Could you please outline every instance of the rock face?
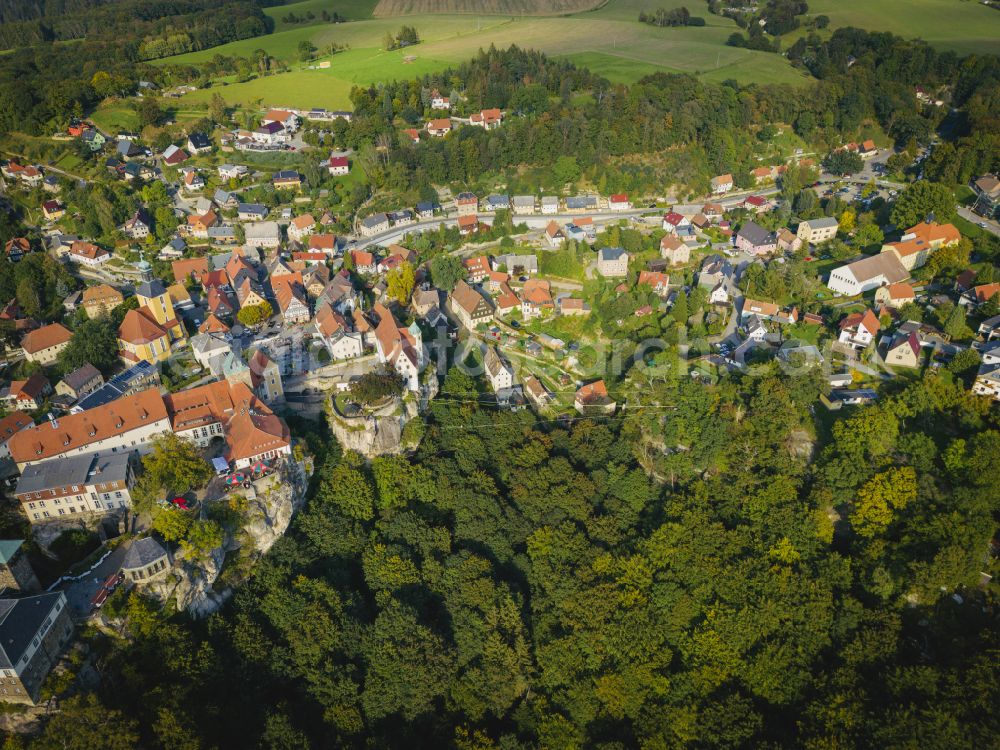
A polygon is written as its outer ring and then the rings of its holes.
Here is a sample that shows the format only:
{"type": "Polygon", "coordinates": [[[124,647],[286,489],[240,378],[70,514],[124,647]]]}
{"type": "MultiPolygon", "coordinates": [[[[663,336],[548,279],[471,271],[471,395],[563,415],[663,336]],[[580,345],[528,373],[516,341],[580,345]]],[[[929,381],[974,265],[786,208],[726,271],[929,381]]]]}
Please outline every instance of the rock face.
{"type": "Polygon", "coordinates": [[[173,600],[178,610],[185,610],[193,617],[200,618],[216,612],[234,593],[231,587],[225,586],[219,590],[215,589],[227,553],[238,551],[255,559],[265,554],[286,531],[294,513],[303,503],[308,479],[299,464],[290,460],[282,473],[258,481],[252,489],[245,491],[248,502],[244,525],[238,529],[227,531],[223,544],[217,548],[205,560],[191,560],[180,550],[174,558],[172,566],[164,577],[146,584],[146,591],[163,602],[173,600]]]}
{"type": "Polygon", "coordinates": [[[391,404],[369,416],[348,418],[331,411],[328,421],[333,433],[345,450],[354,451],[368,458],[382,455],[399,454],[407,448],[403,443],[402,436],[404,428],[409,421],[419,418],[419,413],[426,409],[428,403],[438,393],[437,377],[432,373],[416,398],[410,397],[396,400],[391,404]]]}

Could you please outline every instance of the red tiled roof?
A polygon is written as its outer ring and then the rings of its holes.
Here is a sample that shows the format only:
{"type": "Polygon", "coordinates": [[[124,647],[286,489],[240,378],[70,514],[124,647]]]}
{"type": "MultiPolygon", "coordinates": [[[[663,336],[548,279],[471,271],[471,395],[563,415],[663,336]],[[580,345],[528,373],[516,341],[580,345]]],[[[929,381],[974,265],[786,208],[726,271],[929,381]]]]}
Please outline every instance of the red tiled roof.
{"type": "Polygon", "coordinates": [[[72,332],[58,322],[37,329],[26,334],[22,340],[22,347],[27,353],[32,354],[69,342],[72,337],[72,332]]]}

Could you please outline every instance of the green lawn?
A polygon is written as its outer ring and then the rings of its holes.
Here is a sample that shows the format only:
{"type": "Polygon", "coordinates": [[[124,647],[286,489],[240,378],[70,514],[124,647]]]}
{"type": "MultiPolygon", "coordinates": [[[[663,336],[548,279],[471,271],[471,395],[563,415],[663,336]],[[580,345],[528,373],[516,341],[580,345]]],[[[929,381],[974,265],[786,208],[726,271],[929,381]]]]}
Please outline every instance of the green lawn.
{"type": "Polygon", "coordinates": [[[139,129],[139,121],[137,113],[129,105],[119,102],[106,106],[99,106],[90,116],[95,125],[102,131],[113,135],[123,130],[128,131],[134,131],[139,129]]]}
{"type": "MultiPolygon", "coordinates": [[[[1000,54],[1000,11],[988,8],[974,1],[946,0],[810,0],[809,6],[810,15],[827,15],[830,19],[830,29],[849,26],[881,31],[888,31],[906,38],[920,38],[937,47],[954,50],[962,54],[977,53],[1000,54]]],[[[791,37],[783,47],[791,44],[791,37]]]]}

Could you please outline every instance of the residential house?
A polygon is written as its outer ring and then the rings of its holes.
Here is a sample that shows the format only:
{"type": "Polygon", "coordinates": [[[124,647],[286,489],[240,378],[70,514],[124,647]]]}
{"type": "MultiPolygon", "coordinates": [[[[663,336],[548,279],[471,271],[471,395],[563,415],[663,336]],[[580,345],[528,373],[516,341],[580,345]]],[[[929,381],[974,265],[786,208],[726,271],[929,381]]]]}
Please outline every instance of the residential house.
{"type": "Polygon", "coordinates": [[[442,96],[436,88],[431,91],[431,108],[437,110],[446,110],[450,109],[451,105],[449,97],[442,96]]]}
{"type": "Polygon", "coordinates": [[[464,236],[478,232],[479,226],[478,217],[474,214],[471,215],[460,215],[457,219],[457,223],[460,235],[464,236]]]}
{"type": "Polygon", "coordinates": [[[503,358],[498,351],[495,346],[489,346],[484,357],[484,367],[486,376],[490,383],[492,390],[496,393],[504,389],[512,388],[513,384],[514,373],[512,368],[503,358]]]}
{"type": "Polygon", "coordinates": [[[243,275],[241,283],[236,288],[237,299],[241,308],[257,306],[261,305],[267,301],[264,290],[257,280],[249,275],[243,275]]]}
{"type": "Polygon", "coordinates": [[[553,310],[554,306],[554,301],[552,297],[550,284],[547,280],[530,279],[524,283],[521,293],[521,310],[523,318],[527,320],[553,310]]]}
{"type": "Polygon", "coordinates": [[[578,413],[588,415],[609,415],[614,413],[616,406],[616,402],[610,398],[604,380],[598,380],[587,384],[578,389],[575,396],[574,407],[578,413]]]}
{"type": "Polygon", "coordinates": [[[212,143],[209,137],[203,133],[196,132],[190,134],[187,141],[188,150],[196,154],[208,153],[212,148],[212,143]]]}
{"type": "Polygon", "coordinates": [[[452,312],[467,329],[474,330],[478,325],[486,323],[494,316],[493,304],[481,293],[463,280],[459,280],[449,297],[448,306],[452,312]]]}
{"type": "Polygon", "coordinates": [[[920,366],[921,354],[921,347],[919,339],[914,331],[907,335],[898,335],[888,344],[884,360],[887,365],[897,367],[916,368],[920,366]]]}
{"type": "Polygon", "coordinates": [[[328,160],[327,165],[329,174],[333,176],[344,176],[349,174],[350,168],[348,157],[344,156],[335,156],[331,155],[328,160]]]}
{"type": "Polygon", "coordinates": [[[261,123],[265,125],[276,123],[289,133],[293,133],[299,128],[299,118],[296,113],[288,110],[270,109],[261,119],[261,123]]]}
{"type": "Polygon", "coordinates": [[[836,294],[846,296],[854,296],[881,286],[901,282],[909,278],[909,272],[893,253],[882,253],[877,255],[865,257],[832,270],[826,285],[836,294]]]}
{"type": "Polygon", "coordinates": [[[274,221],[259,221],[246,224],[244,227],[244,246],[247,248],[261,248],[265,249],[278,248],[281,243],[281,232],[278,223],[274,221]]]}
{"type": "Polygon", "coordinates": [[[408,327],[401,327],[391,312],[381,304],[376,304],[373,310],[378,322],[375,331],[376,351],[379,361],[393,368],[403,379],[407,389],[411,391],[419,391],[419,374],[425,363],[421,332],[415,322],[408,327]]]}
{"type": "Polygon", "coordinates": [[[205,319],[198,328],[198,334],[204,334],[208,333],[217,334],[228,334],[231,328],[224,322],[213,312],[209,312],[205,319]]]}
{"type": "Polygon", "coordinates": [[[711,190],[713,194],[724,194],[732,190],[734,185],[732,174],[725,174],[719,176],[713,177],[710,182],[711,186],[711,190]]]}
{"type": "Polygon", "coordinates": [[[263,349],[258,348],[251,352],[244,364],[242,357],[231,351],[223,363],[223,375],[230,384],[242,383],[249,387],[257,398],[269,405],[283,403],[285,398],[280,367],[263,349]]]}
{"type": "Polygon", "coordinates": [[[24,237],[16,237],[9,240],[5,243],[5,256],[13,263],[20,261],[23,257],[31,251],[30,241],[24,237]]]}
{"type": "Polygon", "coordinates": [[[171,166],[175,166],[185,161],[190,157],[186,152],[175,145],[171,144],[162,153],[162,158],[165,164],[171,166]]]}
{"type": "Polygon", "coordinates": [[[690,247],[673,234],[667,234],[661,239],[660,246],[660,251],[661,257],[667,260],[670,265],[683,265],[688,263],[690,259],[690,247]]]}
{"type": "Polygon", "coordinates": [[[868,347],[878,333],[881,326],[878,318],[870,309],[866,309],[864,313],[852,313],[841,320],[839,326],[840,331],[838,341],[856,350],[862,350],[868,347]]]}
{"type": "Polygon", "coordinates": [[[515,215],[529,215],[535,213],[536,205],[536,198],[532,195],[520,195],[512,197],[512,206],[515,215]]]}
{"type": "Polygon", "coordinates": [[[823,217],[815,219],[801,221],[797,229],[796,236],[803,242],[813,244],[818,244],[835,238],[839,227],[838,220],[834,217],[823,217]]]}
{"type": "Polygon", "coordinates": [[[94,128],[89,128],[81,134],[81,139],[89,148],[93,152],[98,152],[103,148],[107,141],[106,137],[99,131],[94,128]]]}
{"type": "Polygon", "coordinates": [[[196,192],[204,189],[205,185],[205,180],[200,173],[193,169],[189,169],[185,174],[183,180],[183,189],[188,192],[196,192]]]}
{"type": "Polygon", "coordinates": [[[288,232],[289,238],[297,242],[301,242],[313,232],[316,224],[315,218],[309,213],[297,217],[292,220],[288,227],[288,232]]]}
{"type": "Polygon", "coordinates": [[[463,192],[458,194],[455,200],[457,211],[459,217],[468,216],[475,216],[478,211],[478,199],[474,194],[467,192],[463,192]]]}
{"type": "Polygon", "coordinates": [[[217,375],[221,372],[221,364],[228,354],[238,351],[231,336],[226,332],[219,332],[205,331],[197,334],[190,339],[191,350],[195,361],[207,370],[217,375]]]}
{"type": "Polygon", "coordinates": [[[631,204],[627,195],[622,193],[610,195],[608,202],[608,209],[612,211],[623,211],[631,209],[631,204]]]}
{"type": "Polygon", "coordinates": [[[87,363],[65,375],[56,385],[55,392],[60,395],[66,396],[74,400],[79,400],[100,388],[104,383],[103,375],[92,365],[87,363]]]}
{"type": "Polygon", "coordinates": [[[909,303],[915,302],[915,293],[911,285],[904,283],[894,283],[876,289],[874,297],[876,305],[898,309],[909,303]]]}
{"type": "Polygon", "coordinates": [[[377,261],[375,255],[369,252],[358,250],[354,250],[349,253],[354,266],[355,272],[361,275],[373,275],[377,273],[377,261]]]}
{"type": "Polygon", "coordinates": [[[301,186],[301,176],[296,170],[282,170],[273,174],[272,179],[272,184],[276,190],[298,190],[301,186]]]}
{"type": "Polygon", "coordinates": [[[218,176],[224,180],[241,179],[249,174],[249,168],[243,165],[224,164],[217,167],[218,176]]]}
{"type": "Polygon", "coordinates": [[[640,285],[646,285],[650,287],[654,293],[661,297],[666,297],[669,287],[669,275],[665,273],[644,270],[640,272],[637,283],[640,285]]]}
{"type": "Polygon", "coordinates": [[[57,200],[51,199],[43,202],[42,205],[42,209],[44,217],[47,221],[56,221],[65,215],[65,207],[57,200]]]}
{"type": "Polygon", "coordinates": [[[68,257],[69,259],[81,265],[93,267],[99,266],[111,259],[111,255],[105,250],[93,244],[78,240],[75,240],[69,248],[68,257]]]}
{"type": "Polygon", "coordinates": [[[243,203],[239,203],[237,207],[238,220],[250,222],[255,221],[260,221],[266,218],[269,212],[268,207],[262,204],[243,203]]]}
{"type": "Polygon", "coordinates": [[[416,204],[415,208],[417,217],[420,220],[428,220],[433,218],[437,209],[439,208],[433,201],[421,201],[416,204]]]}
{"type": "Polygon", "coordinates": [[[412,144],[418,144],[420,141],[420,131],[413,128],[409,128],[402,131],[405,136],[407,136],[412,144]]]}
{"type": "Polygon", "coordinates": [[[886,243],[882,248],[881,253],[894,255],[907,270],[911,271],[924,265],[934,251],[942,247],[954,245],[962,238],[957,229],[951,224],[939,225],[935,223],[923,222],[906,230],[899,242],[886,243]]]}
{"type": "Polygon", "coordinates": [[[85,289],[82,294],[82,305],[89,318],[96,318],[109,313],[124,301],[124,296],[116,289],[106,284],[100,284],[85,289]]]}
{"type": "Polygon", "coordinates": [[[509,209],[511,205],[510,196],[505,194],[491,194],[483,199],[481,203],[481,211],[489,213],[502,209],[509,209]]]}
{"type": "Polygon", "coordinates": [[[328,257],[333,257],[339,254],[340,248],[337,236],[333,234],[313,234],[309,236],[308,246],[309,252],[318,252],[323,254],[328,257]]]}
{"type": "Polygon", "coordinates": [[[354,329],[353,319],[345,316],[338,312],[329,304],[325,303],[317,307],[314,323],[317,335],[323,342],[333,360],[337,361],[359,357],[364,353],[363,335],[354,329]]]}
{"type": "Polygon", "coordinates": [[[548,224],[545,230],[544,234],[546,242],[551,248],[557,248],[565,241],[566,237],[559,225],[556,221],[552,220],[548,224]]]}
{"type": "Polygon", "coordinates": [[[435,137],[443,137],[450,133],[452,128],[451,121],[449,118],[437,118],[429,121],[426,126],[426,129],[429,135],[435,137]]]}
{"type": "Polygon", "coordinates": [[[73,628],[65,593],[58,591],[25,597],[0,599],[0,668],[3,668],[4,682],[2,700],[6,702],[34,705],[40,700],[43,683],[72,639],[73,628]]]}
{"type": "Polygon", "coordinates": [[[489,278],[491,268],[489,260],[486,256],[476,256],[467,258],[462,261],[465,268],[468,280],[473,283],[480,283],[489,278]]]}
{"type": "Polygon", "coordinates": [[[52,394],[53,390],[47,378],[40,372],[36,372],[24,380],[13,380],[0,398],[8,408],[33,411],[42,407],[46,398],[52,394]]]}
{"type": "Polygon", "coordinates": [[[735,247],[741,252],[757,255],[767,255],[776,251],[777,247],[777,239],[776,235],[752,221],[746,221],[735,236],[734,241],[735,247]]]}
{"type": "Polygon", "coordinates": [[[1000,208],[1000,178],[993,174],[986,174],[974,181],[972,187],[976,195],[976,201],[972,209],[979,215],[988,218],[994,218],[1000,208]]]}
{"type": "Polygon", "coordinates": [[[191,236],[208,239],[208,230],[218,224],[218,216],[214,211],[210,210],[202,214],[198,215],[191,215],[187,217],[187,230],[191,236]]]}
{"type": "Polygon", "coordinates": [[[552,400],[552,395],[538,379],[533,375],[529,374],[523,377],[523,390],[527,397],[534,403],[537,408],[543,408],[549,404],[552,400]]]}
{"type": "Polygon", "coordinates": [[[670,234],[675,234],[679,227],[690,226],[691,222],[687,217],[679,213],[672,211],[665,214],[662,219],[662,229],[670,234]]]}
{"type": "Polygon", "coordinates": [[[360,221],[360,231],[363,236],[369,237],[380,233],[386,231],[390,228],[389,217],[384,213],[377,213],[360,221]]]}
{"type": "Polygon", "coordinates": [[[64,457],[37,462],[25,467],[17,484],[15,495],[28,519],[34,524],[55,520],[63,521],[89,516],[121,512],[132,505],[131,491],[135,483],[136,463],[134,456],[129,452],[105,451],[64,457]]]}
{"type": "Polygon", "coordinates": [[[1000,401],[1000,364],[986,365],[980,367],[972,388],[973,393],[990,397],[996,401],[1000,401]]]}
{"type": "Polygon", "coordinates": [[[777,233],[777,249],[784,253],[796,253],[801,247],[803,242],[796,234],[791,232],[788,228],[782,227],[777,233]]]}
{"type": "Polygon", "coordinates": [[[597,271],[601,276],[608,277],[625,277],[628,273],[629,254],[623,248],[618,248],[604,247],[599,250],[597,262],[597,271]]]}
{"type": "MultiPolygon", "coordinates": [[[[151,437],[171,429],[166,409],[158,388],[153,387],[134,394],[121,396],[112,401],[76,413],[72,413],[19,432],[10,439],[9,446],[13,458],[23,472],[24,466],[42,461],[100,451],[147,453],[151,449],[151,437]]],[[[88,397],[86,402],[98,395],[99,391],[88,397]]]]}
{"type": "Polygon", "coordinates": [[[769,201],[763,196],[753,195],[746,197],[741,205],[743,209],[755,214],[763,213],[769,210],[770,206],[769,201]]]}
{"type": "Polygon", "coordinates": [[[504,116],[502,110],[495,108],[490,109],[485,109],[471,115],[470,120],[470,124],[476,126],[481,127],[487,130],[492,130],[498,128],[501,124],[504,116]]]}
{"type": "Polygon", "coordinates": [[[701,209],[701,214],[705,216],[711,223],[716,223],[721,220],[724,215],[724,209],[721,204],[710,202],[705,204],[701,209]]]}
{"type": "Polygon", "coordinates": [[[558,310],[560,315],[569,316],[578,316],[587,315],[591,312],[591,308],[584,300],[568,296],[560,296],[557,301],[558,310]]]}
{"type": "Polygon", "coordinates": [[[555,196],[543,196],[541,200],[541,213],[545,215],[550,215],[557,214],[559,210],[559,199],[555,196]]]}
{"type": "Polygon", "coordinates": [[[160,381],[159,370],[148,362],[143,361],[135,364],[119,374],[112,377],[97,390],[85,397],[72,408],[73,412],[83,411],[101,406],[123,397],[137,394],[146,389],[159,385],[160,381]]]}
{"type": "Polygon", "coordinates": [[[11,437],[17,433],[34,425],[33,421],[29,415],[23,411],[16,410],[0,418],[0,460],[6,459],[11,456],[8,444],[11,437]]]}
{"type": "Polygon", "coordinates": [[[307,294],[303,285],[301,274],[293,273],[271,278],[272,289],[274,293],[278,308],[286,325],[308,323],[311,317],[307,294]]]}
{"type": "Polygon", "coordinates": [[[72,332],[59,323],[52,323],[29,332],[22,338],[21,345],[27,360],[46,366],[55,363],[60,352],[65,349],[72,337],[72,332]]]}
{"type": "Polygon", "coordinates": [[[149,236],[151,228],[151,222],[145,211],[140,207],[122,226],[123,233],[128,237],[136,240],[143,239],[149,236]]]}
{"type": "Polygon", "coordinates": [[[991,341],[996,337],[1000,337],[1000,315],[996,315],[984,320],[980,325],[977,332],[981,336],[987,341],[991,341]]]}
{"type": "Polygon", "coordinates": [[[878,151],[877,147],[874,142],[875,141],[869,139],[862,142],[859,147],[858,150],[859,155],[864,159],[868,159],[877,155],[878,151]]]}
{"type": "Polygon", "coordinates": [[[516,276],[526,275],[534,275],[538,273],[538,265],[537,256],[532,254],[525,254],[521,255],[513,254],[506,254],[494,257],[493,266],[493,270],[500,270],[504,267],[510,275],[516,276]]]}

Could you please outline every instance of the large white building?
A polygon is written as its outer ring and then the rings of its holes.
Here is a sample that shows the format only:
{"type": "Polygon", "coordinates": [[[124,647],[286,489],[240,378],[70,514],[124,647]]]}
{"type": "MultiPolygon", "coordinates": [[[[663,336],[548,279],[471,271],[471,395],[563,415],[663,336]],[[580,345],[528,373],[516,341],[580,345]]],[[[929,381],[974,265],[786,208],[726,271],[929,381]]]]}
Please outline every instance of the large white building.
{"type": "Polygon", "coordinates": [[[854,296],[885,285],[898,283],[909,278],[909,273],[894,254],[880,253],[879,255],[869,256],[837,268],[831,271],[827,284],[830,289],[839,295],[854,296]]]}

